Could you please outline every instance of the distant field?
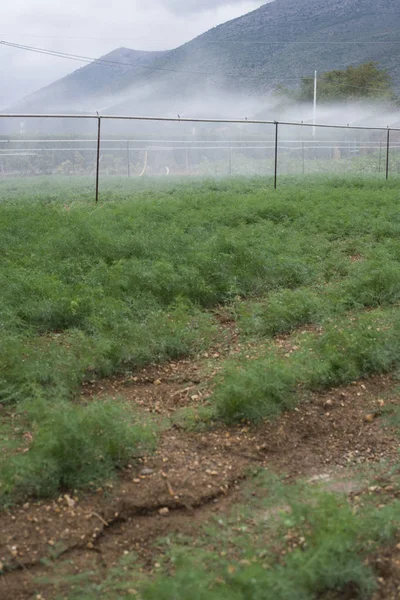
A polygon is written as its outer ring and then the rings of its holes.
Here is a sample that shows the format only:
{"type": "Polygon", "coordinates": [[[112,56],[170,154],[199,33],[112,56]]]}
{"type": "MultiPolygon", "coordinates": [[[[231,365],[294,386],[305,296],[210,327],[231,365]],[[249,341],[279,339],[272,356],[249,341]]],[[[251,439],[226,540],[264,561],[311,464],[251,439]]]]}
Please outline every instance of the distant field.
{"type": "MultiPolygon", "coordinates": [[[[100,175],[100,201],[105,202],[114,201],[119,202],[136,200],[140,201],[152,199],[157,200],[176,198],[177,194],[195,193],[202,197],[210,193],[231,191],[240,195],[244,188],[247,196],[251,191],[272,190],[274,183],[273,176],[258,176],[256,170],[247,176],[234,175],[230,177],[224,176],[224,171],[219,177],[212,174],[193,177],[185,176],[126,177],[100,175]]],[[[95,198],[95,176],[74,176],[52,175],[53,176],[11,177],[0,178],[0,202],[57,203],[70,204],[93,203],[95,198]]],[[[304,176],[296,174],[296,169],[291,170],[290,166],[281,164],[278,176],[278,187],[282,187],[287,192],[290,187],[298,189],[303,193],[313,189],[320,190],[326,185],[330,188],[358,188],[363,189],[372,185],[372,189],[380,190],[382,184],[384,190],[396,188],[400,180],[396,168],[392,168],[389,181],[385,183],[385,173],[359,168],[359,174],[349,171],[338,163],[335,169],[329,170],[330,160],[320,172],[317,164],[304,176]]]]}
{"type": "MultiPolygon", "coordinates": [[[[119,374],[131,380],[141,369],[189,357],[216,357],[219,367],[205,366],[211,381],[209,393],[187,391],[188,397],[207,399],[195,413],[182,411],[184,426],[210,428],[259,423],[296,407],[307,395],[351,383],[371,375],[395,372],[400,367],[400,238],[399,181],[362,178],[283,179],[280,189],[273,191],[270,179],[231,179],[196,181],[104,180],[99,206],[93,204],[93,180],[59,178],[0,181],[0,498],[4,506],[29,498],[48,497],[79,488],[94,489],[139,457],[154,452],[161,431],[168,432],[175,415],[163,421],[116,396],[91,399],[81,393],[85,386],[102,386],[100,380],[119,374]],[[211,349],[223,345],[225,354],[211,349]]],[[[174,598],[187,598],[188,591],[182,579],[174,598]]],[[[156,583],[143,598],[161,598],[156,583]]],[[[231,583],[224,581],[223,595],[211,597],[228,598],[231,583]]],[[[323,504],[327,513],[341,511],[340,507],[323,504]]],[[[360,590],[370,590],[359,572],[360,590]]],[[[202,577],[202,570],[191,565],[195,577],[202,577]]],[[[379,541],[375,530],[363,534],[379,541]]],[[[389,519],[399,519],[398,508],[389,519]]]]}

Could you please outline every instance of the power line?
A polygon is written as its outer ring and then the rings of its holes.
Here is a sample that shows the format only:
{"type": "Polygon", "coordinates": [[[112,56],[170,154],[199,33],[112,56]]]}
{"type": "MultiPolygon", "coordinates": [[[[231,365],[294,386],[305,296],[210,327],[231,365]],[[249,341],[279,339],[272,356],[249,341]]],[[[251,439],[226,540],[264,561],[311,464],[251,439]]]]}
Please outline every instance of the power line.
{"type": "MultiPolygon", "coordinates": [[[[130,67],[138,69],[153,70],[157,71],[193,75],[201,75],[210,76],[210,72],[191,71],[145,65],[139,65],[134,63],[117,61],[101,58],[97,58],[89,57],[50,50],[8,42],[3,40],[0,44],[9,47],[45,55],[72,60],[88,64],[101,64],[113,67],[117,66],[130,67]]],[[[238,77],[237,73],[228,74],[224,73],[223,77],[238,77]]],[[[280,82],[280,79],[275,80],[280,82]]],[[[294,80],[298,78],[291,78],[294,80]]]]}
{"type": "MultiPolygon", "coordinates": [[[[135,63],[110,60],[105,58],[94,58],[46,49],[23,45],[2,40],[0,44],[8,47],[49,56],[71,60],[89,65],[96,64],[107,66],[114,68],[119,67],[131,67],[137,69],[141,69],[165,72],[170,72],[180,74],[210,76],[210,72],[193,71],[173,69],[169,68],[135,64],[135,63]]],[[[304,81],[315,79],[311,76],[299,76],[295,77],[280,77],[275,79],[271,79],[267,82],[271,84],[279,83],[283,81],[297,81],[300,79],[304,81]]],[[[232,73],[223,73],[221,77],[230,78],[239,78],[260,77],[259,72],[253,74],[246,70],[246,74],[232,73]]],[[[356,89],[375,89],[375,86],[357,86],[339,82],[334,85],[350,87],[356,89]]]]}
{"type": "MultiPolygon", "coordinates": [[[[27,46],[2,40],[0,44],[9,47],[45,55],[52,56],[89,64],[102,64],[106,66],[130,67],[140,69],[152,70],[169,72],[181,74],[210,76],[210,72],[191,71],[145,65],[140,65],[133,63],[110,60],[105,58],[94,58],[51,50],[29,46],[27,46]]],[[[282,79],[295,81],[299,80],[297,76],[292,78],[280,78],[270,81],[272,83],[282,81],[282,79]]],[[[223,77],[237,78],[239,73],[224,73],[223,77]]],[[[258,73],[252,76],[259,77],[258,73]]],[[[248,71],[245,76],[249,76],[248,71]]]]}
{"type": "MultiPolygon", "coordinates": [[[[390,44],[400,44],[400,40],[355,40],[351,41],[325,40],[318,41],[290,40],[268,41],[236,40],[213,40],[207,40],[208,45],[247,44],[248,45],[303,44],[308,45],[312,44],[319,45],[352,45],[367,44],[365,45],[381,44],[385,45],[390,44]]],[[[52,36],[28,34],[22,34],[15,32],[10,35],[34,39],[44,39],[92,41],[131,41],[137,39],[129,37],[91,37],[69,36],[52,36]]],[[[142,50],[142,52],[168,52],[171,50],[158,50],[150,51],[142,50]]],[[[0,36],[9,36],[10,32],[0,32],[0,36]]],[[[192,40],[193,42],[198,40],[192,40]]]]}
{"type": "Polygon", "coordinates": [[[136,68],[163,71],[184,73],[191,74],[206,74],[204,73],[185,71],[179,71],[172,69],[160,67],[152,67],[145,65],[138,65],[133,63],[117,61],[101,58],[96,59],[96,58],[78,55],[52,50],[23,45],[2,40],[0,44],[9,47],[46,55],[73,60],[78,62],[103,64],[113,66],[131,66],[136,68]]]}

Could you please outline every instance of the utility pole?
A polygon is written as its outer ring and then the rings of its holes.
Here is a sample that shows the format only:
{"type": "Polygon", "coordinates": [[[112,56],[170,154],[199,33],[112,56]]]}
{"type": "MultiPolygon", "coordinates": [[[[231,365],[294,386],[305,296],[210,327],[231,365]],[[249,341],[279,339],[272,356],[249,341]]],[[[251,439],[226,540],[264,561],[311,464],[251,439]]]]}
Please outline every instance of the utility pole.
{"type": "Polygon", "coordinates": [[[313,125],[314,123],[313,131],[313,136],[314,138],[316,134],[316,130],[315,123],[316,125],[317,105],[317,71],[315,71],[314,78],[314,91],[313,112],[313,125]]]}

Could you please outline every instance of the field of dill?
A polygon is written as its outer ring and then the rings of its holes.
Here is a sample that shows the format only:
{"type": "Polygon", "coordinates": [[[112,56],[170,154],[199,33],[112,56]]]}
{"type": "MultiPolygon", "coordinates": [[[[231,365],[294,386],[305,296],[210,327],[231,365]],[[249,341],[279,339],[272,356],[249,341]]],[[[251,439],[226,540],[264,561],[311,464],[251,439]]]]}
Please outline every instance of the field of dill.
{"type": "MultiPolygon", "coordinates": [[[[5,508],[29,499],[52,497],[69,490],[90,489],[113,477],[139,454],[155,450],[160,423],[154,424],[119,400],[82,400],[80,393],[83,383],[206,352],[219,335],[216,309],[229,311],[244,341],[257,348],[256,355],[239,354],[224,361],[203,414],[203,427],[254,425],[294,408],[306,394],[350,383],[374,374],[396,373],[400,365],[400,193],[398,180],[321,178],[285,180],[276,192],[267,179],[150,182],[117,180],[104,183],[99,204],[94,206],[92,182],[60,180],[0,181],[0,504],[5,508]],[[310,326],[297,351],[285,356],[274,344],[275,335],[287,335],[296,347],[296,329],[305,325],[310,326]]],[[[315,541],[315,553],[276,566],[268,582],[262,569],[245,555],[242,577],[233,568],[217,589],[208,586],[203,598],[320,598],[321,591],[348,585],[341,561],[352,556],[349,581],[354,583],[354,597],[366,598],[375,588],[363,557],[355,559],[367,538],[378,542],[393,538],[400,512],[396,503],[383,515],[370,506],[366,519],[355,519],[351,509],[323,496],[315,501],[322,511],[309,526],[320,528],[322,538],[315,541]],[[303,570],[314,559],[318,565],[307,574],[303,570]],[[339,550],[338,535],[346,548],[339,550]],[[269,596],[260,594],[269,585],[269,596]],[[286,589],[280,584],[288,576],[286,589]]],[[[188,598],[199,583],[212,577],[199,564],[200,548],[191,564],[185,563],[172,584],[168,578],[145,583],[142,598],[188,598]]],[[[297,508],[286,528],[293,529],[310,517],[297,508]]],[[[236,537],[236,543],[255,553],[253,541],[236,537]]],[[[230,567],[220,560],[222,570],[230,567]]]]}

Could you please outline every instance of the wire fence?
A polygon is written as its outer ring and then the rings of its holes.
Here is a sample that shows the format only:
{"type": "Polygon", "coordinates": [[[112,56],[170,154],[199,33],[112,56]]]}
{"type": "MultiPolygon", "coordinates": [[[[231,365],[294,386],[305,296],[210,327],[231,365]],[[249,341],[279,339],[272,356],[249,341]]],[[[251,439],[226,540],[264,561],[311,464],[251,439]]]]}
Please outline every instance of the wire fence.
{"type": "Polygon", "coordinates": [[[276,189],[281,175],[342,174],[366,174],[387,177],[400,171],[400,128],[333,125],[255,120],[241,120],[172,118],[96,115],[46,115],[0,114],[0,178],[15,177],[52,177],[61,176],[93,178],[94,196],[98,203],[101,179],[105,178],[206,177],[243,176],[270,176],[276,189]]]}

